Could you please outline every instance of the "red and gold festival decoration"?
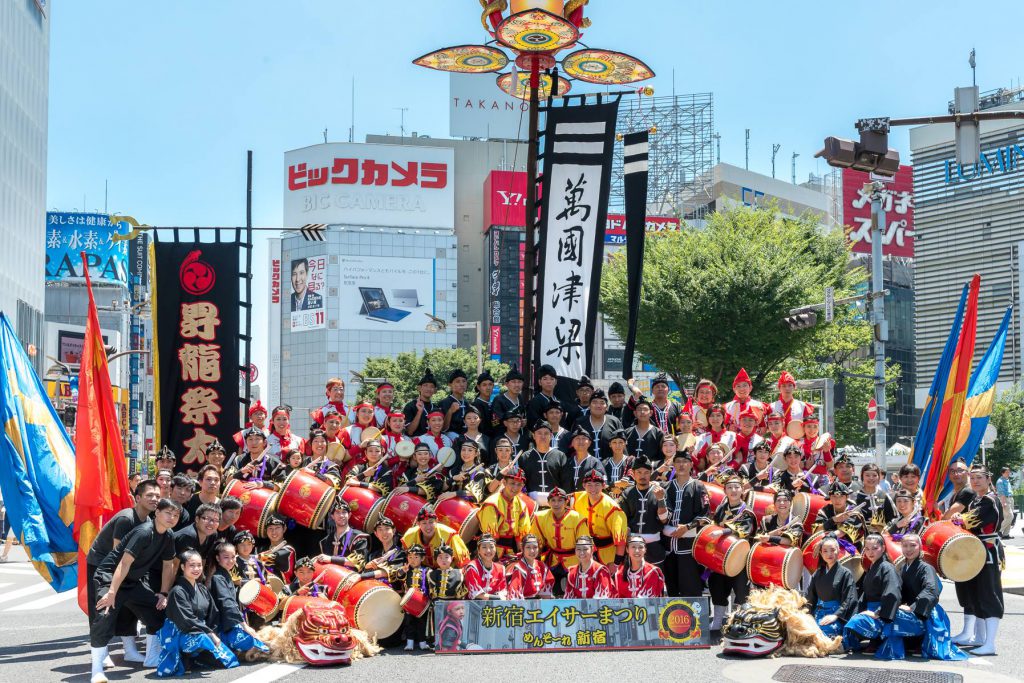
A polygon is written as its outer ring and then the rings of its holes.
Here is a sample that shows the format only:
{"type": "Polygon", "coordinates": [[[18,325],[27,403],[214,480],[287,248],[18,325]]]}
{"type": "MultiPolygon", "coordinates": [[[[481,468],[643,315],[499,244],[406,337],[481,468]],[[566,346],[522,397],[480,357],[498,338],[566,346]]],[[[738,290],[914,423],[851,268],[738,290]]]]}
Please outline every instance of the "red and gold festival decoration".
{"type": "Polygon", "coordinates": [[[216,439],[223,444],[231,443],[236,430],[239,399],[239,247],[238,241],[201,243],[197,231],[190,231],[193,240],[179,240],[175,229],[173,241],[160,240],[160,231],[152,246],[154,340],[156,444],[170,448],[177,456],[178,470],[197,472],[205,463],[205,448],[216,439]]]}

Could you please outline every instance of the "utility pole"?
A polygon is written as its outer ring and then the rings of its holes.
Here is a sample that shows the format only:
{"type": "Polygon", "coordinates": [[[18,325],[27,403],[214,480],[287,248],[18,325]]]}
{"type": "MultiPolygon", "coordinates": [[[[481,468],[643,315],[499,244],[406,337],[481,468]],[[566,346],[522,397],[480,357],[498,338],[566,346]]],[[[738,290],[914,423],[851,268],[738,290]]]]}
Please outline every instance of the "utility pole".
{"type": "Polygon", "coordinates": [[[775,143],[772,147],[772,155],[771,159],[772,167],[772,176],[773,180],[776,176],[775,167],[776,156],[781,147],[781,144],[775,143]]]}
{"type": "Polygon", "coordinates": [[[745,169],[749,171],[749,163],[750,141],[750,130],[748,127],[745,131],[745,169]]]}
{"type": "Polygon", "coordinates": [[[721,140],[721,135],[717,133],[713,136],[716,141],[716,164],[719,164],[721,161],[721,150],[720,146],[721,140]]]}
{"type": "Polygon", "coordinates": [[[887,408],[885,386],[885,346],[888,336],[888,326],[885,317],[885,303],[884,294],[882,236],[885,230],[885,213],[883,209],[884,185],[881,181],[875,181],[869,184],[871,203],[872,224],[871,231],[871,318],[874,328],[873,354],[875,359],[874,380],[874,396],[877,406],[875,437],[876,458],[882,470],[886,472],[887,408]]]}
{"type": "Polygon", "coordinates": [[[791,159],[792,166],[791,171],[791,176],[792,184],[796,185],[796,159],[800,156],[799,153],[793,152],[791,159]]]}

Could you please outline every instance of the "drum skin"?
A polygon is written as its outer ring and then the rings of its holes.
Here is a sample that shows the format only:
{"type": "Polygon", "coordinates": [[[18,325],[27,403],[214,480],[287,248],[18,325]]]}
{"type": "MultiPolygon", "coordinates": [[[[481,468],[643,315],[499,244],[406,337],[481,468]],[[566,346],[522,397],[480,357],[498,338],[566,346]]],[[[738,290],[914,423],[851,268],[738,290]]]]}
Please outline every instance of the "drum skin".
{"type": "Polygon", "coordinates": [[[363,579],[342,594],[340,602],[343,607],[351,625],[368,633],[371,638],[385,638],[393,634],[401,627],[404,617],[400,604],[401,598],[390,586],[373,579],[363,579]]]}
{"type": "Polygon", "coordinates": [[[278,611],[280,606],[280,599],[271,586],[261,583],[257,578],[243,583],[239,590],[239,604],[264,619],[270,621],[278,611]]]}
{"type": "Polygon", "coordinates": [[[749,540],[739,538],[734,534],[725,535],[726,529],[716,525],[706,525],[696,536],[693,546],[693,555],[696,562],[717,573],[732,577],[739,575],[744,571],[750,548],[749,540]]]}
{"type": "Polygon", "coordinates": [[[938,521],[927,526],[921,535],[922,545],[922,556],[927,563],[933,566],[942,577],[958,582],[968,581],[979,574],[987,561],[987,553],[983,542],[976,536],[949,521],[938,521]]]}

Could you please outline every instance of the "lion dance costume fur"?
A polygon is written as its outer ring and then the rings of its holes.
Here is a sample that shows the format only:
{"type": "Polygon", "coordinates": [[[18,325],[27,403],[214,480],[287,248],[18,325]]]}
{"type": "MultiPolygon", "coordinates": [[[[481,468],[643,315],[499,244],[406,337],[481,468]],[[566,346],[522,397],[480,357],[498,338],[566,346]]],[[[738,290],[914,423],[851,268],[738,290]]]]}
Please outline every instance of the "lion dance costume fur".
{"type": "Polygon", "coordinates": [[[324,599],[314,599],[294,612],[279,626],[266,626],[258,632],[258,637],[269,646],[271,659],[294,663],[304,662],[314,666],[329,666],[349,663],[364,656],[374,656],[382,650],[364,631],[351,628],[342,606],[336,602],[324,599]]]}
{"type": "Polygon", "coordinates": [[[728,654],[751,656],[768,656],[789,655],[805,657],[824,657],[842,650],[842,637],[829,638],[824,635],[812,615],[805,611],[806,600],[797,591],[773,587],[751,591],[747,602],[730,615],[723,629],[723,651],[728,654]]]}

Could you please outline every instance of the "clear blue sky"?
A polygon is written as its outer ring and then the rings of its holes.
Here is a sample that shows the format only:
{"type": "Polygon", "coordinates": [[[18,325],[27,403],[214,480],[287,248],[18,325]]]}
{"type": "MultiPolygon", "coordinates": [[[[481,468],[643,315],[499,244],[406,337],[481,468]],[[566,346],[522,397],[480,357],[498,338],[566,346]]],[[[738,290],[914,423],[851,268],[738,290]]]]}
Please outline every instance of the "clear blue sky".
{"type": "MultiPolygon", "coordinates": [[[[244,225],[245,150],[255,151],[254,224],[281,226],[283,151],[321,141],[324,127],[331,141],[347,140],[351,109],[350,80],[356,76],[355,139],[370,133],[399,133],[399,107],[407,107],[405,128],[438,137],[448,136],[447,75],[412,66],[411,59],[442,46],[484,41],[477,0],[427,0],[402,2],[304,1],[151,2],[58,0],[51,3],[51,29],[48,209],[104,209],[104,180],[109,181],[109,209],[155,225],[244,225]]],[[[868,115],[904,116],[943,113],[955,85],[970,85],[969,50],[976,47],[981,90],[1010,85],[1024,75],[1015,31],[1024,15],[1020,2],[988,0],[982,3],[914,0],[886,3],[630,1],[592,0],[587,11],[594,23],[583,38],[589,45],[624,51],[644,59],[658,75],[652,84],[660,95],[676,92],[714,92],[715,126],[721,135],[722,161],[743,165],[745,128],[751,128],[751,170],[770,173],[771,144],[780,142],[777,176],[789,178],[791,153],[798,152],[798,180],[825,169],[813,157],[826,134],[854,137],[853,120],[868,115]]],[[[907,133],[895,133],[893,143],[908,160],[907,133]]],[[[266,368],[264,344],[256,346],[259,368],[266,368]]],[[[255,318],[258,340],[266,325],[262,316],[255,318]]],[[[267,279],[258,275],[256,293],[265,292],[267,279]]],[[[265,263],[265,249],[258,249],[256,264],[265,263]]]]}

